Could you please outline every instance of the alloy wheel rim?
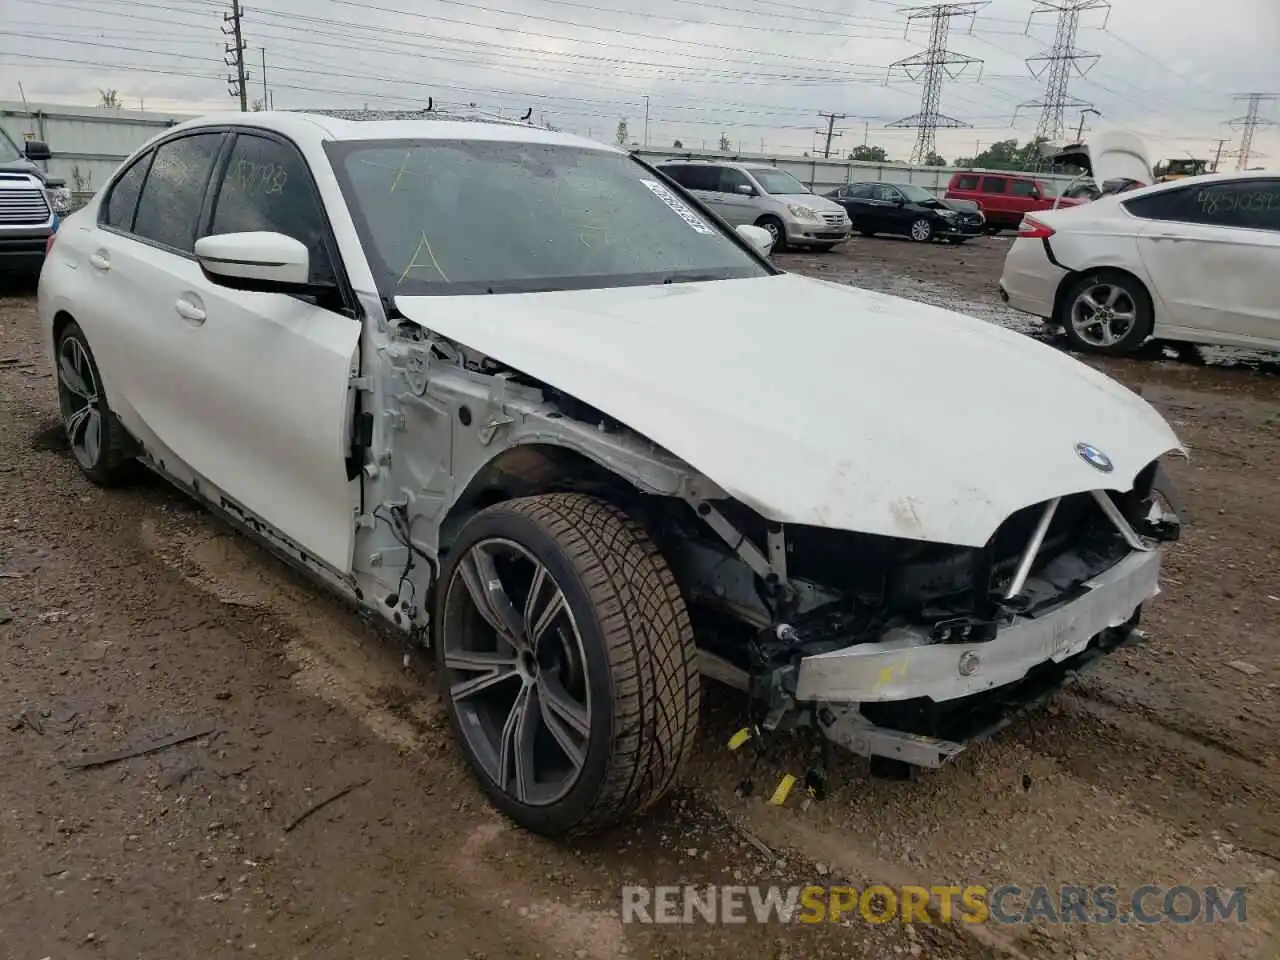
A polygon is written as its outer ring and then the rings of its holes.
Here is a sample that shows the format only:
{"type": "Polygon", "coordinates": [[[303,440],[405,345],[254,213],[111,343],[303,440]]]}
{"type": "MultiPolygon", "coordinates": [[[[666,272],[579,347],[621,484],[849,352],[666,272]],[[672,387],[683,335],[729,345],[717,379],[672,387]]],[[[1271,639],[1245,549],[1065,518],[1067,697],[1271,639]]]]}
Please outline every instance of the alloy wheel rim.
{"type": "Polygon", "coordinates": [[[1072,329],[1084,342],[1097,347],[1105,348],[1114,346],[1130,333],[1136,322],[1136,305],[1128,292],[1118,285],[1109,283],[1099,283],[1090,287],[1078,296],[1072,306],[1070,318],[1072,329]]]}
{"type": "Polygon", "coordinates": [[[58,382],[61,411],[65,429],[73,456],[86,470],[96,467],[101,454],[103,419],[99,388],[86,349],[77,337],[65,338],[59,350],[58,363],[58,382]]]}
{"type": "Polygon", "coordinates": [[[930,227],[924,220],[917,220],[912,227],[912,237],[916,240],[922,241],[928,238],[930,234],[930,227]]]}
{"type": "Polygon", "coordinates": [[[766,230],[768,231],[776,243],[780,236],[781,232],[777,224],[771,221],[767,221],[764,225],[766,230]]]}
{"type": "Polygon", "coordinates": [[[490,780],[513,799],[530,806],[546,806],[559,800],[577,783],[585,764],[591,731],[591,702],[583,641],[563,591],[549,571],[529,550],[510,540],[492,537],[473,544],[457,565],[446,590],[441,637],[446,680],[464,740],[490,780]]]}

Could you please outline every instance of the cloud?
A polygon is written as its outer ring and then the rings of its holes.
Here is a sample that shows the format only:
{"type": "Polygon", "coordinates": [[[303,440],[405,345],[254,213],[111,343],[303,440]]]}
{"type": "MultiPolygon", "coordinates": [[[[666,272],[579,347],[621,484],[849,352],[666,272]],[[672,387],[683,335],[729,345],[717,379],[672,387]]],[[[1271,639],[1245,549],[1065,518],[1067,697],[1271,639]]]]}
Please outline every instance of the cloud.
{"type": "MultiPolygon", "coordinates": [[[[649,142],[714,145],[723,134],[745,150],[800,152],[815,149],[820,111],[843,113],[836,150],[865,142],[884,145],[895,158],[908,156],[917,133],[885,126],[920,110],[921,86],[891,64],[926,47],[928,21],[906,22],[894,0],[655,0],[624,13],[622,0],[306,0],[261,0],[244,17],[249,97],[262,97],[262,47],[271,94],[277,107],[409,106],[470,104],[508,113],[528,109],[560,127],[610,140],[620,118],[642,139],[647,101],[649,142]]],[[[1069,94],[1102,112],[1088,121],[1143,131],[1161,156],[1210,155],[1218,137],[1239,137],[1224,122],[1245,112],[1234,93],[1275,88],[1274,51],[1280,39],[1280,6],[1273,0],[1217,0],[1209,17],[1198,0],[1117,3],[1115,9],[1083,12],[1076,46],[1098,58],[1077,62],[1087,73],[1069,78],[1069,94]]],[[[231,105],[223,56],[225,2],[205,0],[7,0],[0,30],[0,86],[15,100],[20,81],[29,100],[91,104],[101,88],[118,89],[128,107],[198,113],[231,105]]],[[[1052,12],[1029,18],[1033,0],[992,0],[971,20],[953,20],[948,49],[984,62],[970,64],[941,88],[940,111],[970,126],[937,132],[939,151],[953,158],[1000,139],[1033,135],[1040,110],[1018,105],[1042,99],[1043,87],[1024,63],[1050,46],[1056,25],[1052,12]]],[[[1255,136],[1255,151],[1280,159],[1280,136],[1269,126],[1255,136]]],[[[1072,134],[1081,114],[1075,107],[1063,119],[1072,134]]],[[[1280,119],[1280,104],[1270,103],[1263,116],[1280,119]]]]}

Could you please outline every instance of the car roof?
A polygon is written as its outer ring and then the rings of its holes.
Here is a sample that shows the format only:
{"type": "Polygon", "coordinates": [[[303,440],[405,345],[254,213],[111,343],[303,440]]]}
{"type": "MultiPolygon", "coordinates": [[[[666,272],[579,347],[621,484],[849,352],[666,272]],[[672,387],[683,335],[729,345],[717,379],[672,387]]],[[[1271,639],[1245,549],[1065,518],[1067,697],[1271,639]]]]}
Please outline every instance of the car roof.
{"type": "Polygon", "coordinates": [[[192,130],[204,127],[233,125],[278,133],[296,141],[311,142],[329,142],[387,140],[479,140],[533,143],[575,147],[621,154],[627,152],[613,145],[516,121],[431,112],[354,111],[304,112],[282,111],[229,112],[204,115],[176,126],[171,130],[192,130]]]}
{"type": "Polygon", "coordinates": [[[1193,186],[1223,182],[1244,181],[1262,179],[1280,179],[1280,171],[1261,171],[1233,171],[1187,177],[1163,183],[1149,185],[1131,190],[1117,196],[1127,200],[1137,197],[1146,196],[1193,186]]]}

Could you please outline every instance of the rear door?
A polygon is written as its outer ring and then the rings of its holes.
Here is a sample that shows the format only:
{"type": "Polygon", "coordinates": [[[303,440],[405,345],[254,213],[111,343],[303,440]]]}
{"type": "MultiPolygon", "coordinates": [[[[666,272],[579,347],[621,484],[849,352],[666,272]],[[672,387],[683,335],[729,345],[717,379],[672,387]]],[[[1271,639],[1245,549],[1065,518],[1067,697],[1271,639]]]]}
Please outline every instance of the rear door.
{"type": "Polygon", "coordinates": [[[1203,337],[1208,342],[1224,338],[1280,349],[1280,281],[1280,176],[1219,181],[1177,188],[1128,201],[1123,206],[1143,221],[1139,233],[1139,250],[1170,324],[1203,337]]]}
{"type": "Polygon", "coordinates": [[[1039,189],[1035,181],[1019,178],[1015,178],[1008,181],[1008,201],[1010,208],[1020,221],[1022,216],[1038,210],[1044,209],[1047,205],[1042,202],[1039,189]]]}
{"type": "Polygon", "coordinates": [[[865,183],[854,183],[841,188],[835,200],[843,206],[855,225],[855,229],[870,229],[875,220],[873,209],[870,202],[873,186],[865,183]]]}
{"type": "Polygon", "coordinates": [[[905,197],[894,185],[881,183],[872,187],[870,205],[879,231],[901,234],[908,234],[911,214],[907,209],[905,197]]]}

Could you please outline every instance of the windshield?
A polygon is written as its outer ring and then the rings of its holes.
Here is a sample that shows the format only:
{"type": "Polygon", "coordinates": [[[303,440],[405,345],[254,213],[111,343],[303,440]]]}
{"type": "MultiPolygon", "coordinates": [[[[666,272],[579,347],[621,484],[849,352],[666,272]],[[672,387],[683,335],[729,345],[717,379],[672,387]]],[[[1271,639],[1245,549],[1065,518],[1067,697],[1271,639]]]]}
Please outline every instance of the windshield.
{"type": "Polygon", "coordinates": [[[0,163],[10,162],[22,159],[23,155],[4,131],[0,129],[0,163]]]}
{"type": "Polygon", "coordinates": [[[898,188],[909,202],[920,203],[936,200],[938,199],[936,195],[925,189],[916,185],[906,184],[896,184],[898,188]]]}
{"type": "Polygon", "coordinates": [[[789,173],[770,168],[752,168],[748,170],[767,194],[782,195],[806,194],[811,191],[789,173]]]}
{"type": "Polygon", "coordinates": [[[384,140],[328,144],[330,155],[379,288],[384,295],[444,295],[598,288],[653,283],[769,276],[771,271],[690,206],[642,165],[625,154],[553,144],[502,141],[384,140]]]}

